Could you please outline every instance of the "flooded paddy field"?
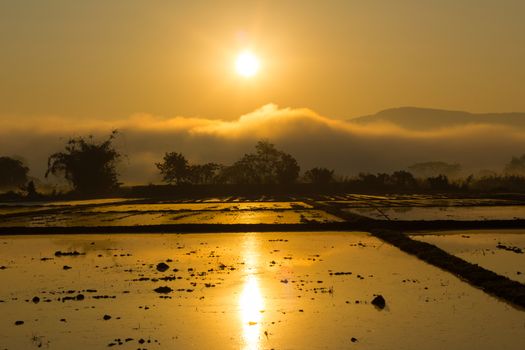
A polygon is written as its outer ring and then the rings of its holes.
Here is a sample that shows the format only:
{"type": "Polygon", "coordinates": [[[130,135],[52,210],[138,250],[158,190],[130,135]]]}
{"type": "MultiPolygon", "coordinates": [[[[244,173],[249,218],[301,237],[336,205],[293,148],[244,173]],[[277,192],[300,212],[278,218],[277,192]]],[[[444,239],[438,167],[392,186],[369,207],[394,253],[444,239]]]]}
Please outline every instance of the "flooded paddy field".
{"type": "Polygon", "coordinates": [[[441,195],[401,195],[379,196],[358,195],[335,196],[327,200],[320,200],[319,202],[328,205],[334,206],[346,212],[376,220],[426,221],[457,220],[461,221],[488,220],[508,220],[525,219],[525,199],[512,197],[504,198],[466,198],[441,195]]]}
{"type": "Polygon", "coordinates": [[[229,211],[248,210],[252,211],[259,210],[280,210],[303,209],[310,209],[313,207],[303,202],[215,202],[195,202],[191,203],[185,202],[173,202],[169,203],[152,203],[126,204],[96,207],[90,209],[90,211],[97,212],[131,212],[165,211],[169,212],[174,211],[229,211]]]}
{"type": "Polygon", "coordinates": [[[320,210],[287,210],[279,211],[271,210],[251,211],[247,210],[225,211],[211,211],[193,210],[176,212],[155,211],[147,212],[143,211],[125,212],[88,212],[60,213],[41,215],[37,213],[21,217],[10,218],[3,221],[2,226],[7,227],[71,227],[126,226],[137,226],[183,224],[272,224],[297,224],[310,222],[323,223],[344,221],[320,210]]]}
{"type": "MultiPolygon", "coordinates": [[[[215,348],[220,349],[327,349],[353,348],[380,349],[389,348],[420,349],[423,343],[429,349],[497,348],[518,349],[525,347],[525,312],[472,286],[451,273],[424,262],[375,237],[348,227],[347,223],[387,229],[391,220],[429,220],[430,228],[435,220],[502,220],[509,222],[524,217],[523,203],[515,199],[454,198],[416,195],[390,196],[342,195],[310,198],[232,197],[200,199],[159,200],[118,198],[95,200],[15,203],[0,204],[0,275],[6,283],[0,290],[0,349],[50,348],[55,349],[87,349],[113,347],[125,349],[215,348]],[[279,225],[282,232],[247,233],[261,223],[268,232],[279,225]],[[200,224],[209,225],[216,232],[231,230],[236,233],[201,233],[200,224]],[[344,224],[344,232],[332,232],[325,229],[331,224],[344,224]],[[145,232],[140,234],[105,234],[114,228],[119,232],[145,232]],[[173,224],[187,234],[177,234],[167,229],[173,224]],[[44,229],[43,236],[33,235],[35,229],[44,229]],[[320,232],[287,232],[308,230],[309,226],[320,232]],[[151,229],[171,234],[151,234],[151,229]],[[97,234],[79,235],[80,230],[97,234]]],[[[491,234],[463,231],[447,235],[409,236],[418,241],[427,242],[465,260],[523,283],[523,231],[500,231],[491,234]]]]}
{"type": "Polygon", "coordinates": [[[415,235],[411,238],[421,241],[429,243],[439,247],[449,253],[459,257],[466,261],[479,265],[487,269],[514,280],[525,284],[525,230],[464,230],[458,231],[426,233],[422,235],[415,235]]]}
{"type": "Polygon", "coordinates": [[[269,201],[265,202],[244,202],[144,202],[128,204],[100,203],[88,203],[64,206],[59,206],[44,204],[40,206],[7,206],[0,209],[0,226],[5,227],[75,227],[84,226],[88,227],[107,226],[138,226],[180,224],[288,224],[340,222],[344,220],[315,208],[311,205],[298,201],[282,202],[269,201]]]}
{"type": "Polygon", "coordinates": [[[456,207],[491,206],[500,206],[525,205],[525,200],[522,198],[509,197],[503,198],[496,198],[458,197],[447,195],[389,195],[377,196],[353,194],[336,196],[325,198],[325,203],[336,204],[341,207],[357,208],[364,207],[456,207]]]}
{"type": "Polygon", "coordinates": [[[5,282],[0,290],[0,349],[97,349],[101,348],[134,349],[354,349],[459,349],[523,349],[525,345],[525,313],[471,286],[452,275],[420,261],[366,233],[353,232],[267,233],[91,235],[0,236],[0,275],[5,282]]]}
{"type": "Polygon", "coordinates": [[[18,203],[0,203],[0,227],[53,227],[142,226],[184,224],[234,225],[239,224],[293,224],[316,223],[336,223],[344,221],[337,216],[330,214],[326,207],[331,207],[365,219],[383,221],[387,220],[404,221],[464,221],[509,220],[525,219],[525,200],[513,198],[454,198],[438,195],[407,195],[377,196],[350,194],[335,196],[321,196],[314,198],[297,198],[293,197],[277,198],[266,197],[252,198],[235,197],[170,200],[161,200],[116,198],[75,201],[36,202],[18,203]]]}
{"type": "Polygon", "coordinates": [[[409,207],[366,207],[346,208],[345,211],[364,216],[377,220],[400,220],[407,221],[424,220],[428,221],[441,220],[456,220],[460,221],[489,220],[508,220],[525,219],[525,206],[473,206],[419,207],[415,206],[409,207]]]}
{"type": "Polygon", "coordinates": [[[0,214],[5,214],[14,213],[20,211],[20,212],[42,210],[69,207],[110,204],[122,202],[132,201],[132,199],[118,198],[106,198],[104,199],[78,200],[62,201],[40,201],[18,202],[4,202],[0,203],[0,214]]]}

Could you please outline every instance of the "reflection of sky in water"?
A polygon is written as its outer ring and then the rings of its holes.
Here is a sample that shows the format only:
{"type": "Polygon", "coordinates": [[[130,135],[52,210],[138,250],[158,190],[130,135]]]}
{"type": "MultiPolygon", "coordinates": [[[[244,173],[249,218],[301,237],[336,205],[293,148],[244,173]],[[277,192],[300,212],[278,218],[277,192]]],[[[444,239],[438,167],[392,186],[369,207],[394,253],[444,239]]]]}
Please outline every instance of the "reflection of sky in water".
{"type": "Polygon", "coordinates": [[[261,323],[263,316],[264,302],[259,285],[259,281],[257,276],[258,250],[256,237],[252,234],[246,236],[244,243],[243,257],[245,262],[245,278],[242,292],[239,299],[239,314],[242,325],[242,334],[245,350],[260,349],[261,323]]]}
{"type": "Polygon", "coordinates": [[[373,208],[348,208],[344,211],[353,212],[362,215],[381,220],[385,220],[385,215],[392,220],[513,220],[518,218],[525,219],[525,211],[522,206],[484,206],[474,207],[468,206],[462,207],[455,206],[451,207],[393,207],[387,208],[383,207],[373,208]]]}
{"type": "MultiPolygon", "coordinates": [[[[470,286],[454,276],[422,262],[367,234],[352,232],[292,232],[260,233],[235,233],[174,235],[164,234],[0,236],[0,247],[0,277],[4,282],[0,291],[0,342],[0,349],[37,349],[32,337],[50,342],[49,349],[85,350],[104,349],[117,338],[135,340],[112,348],[125,350],[143,348],[138,342],[141,338],[153,341],[147,349],[353,349],[380,350],[384,349],[433,350],[466,348],[484,350],[500,349],[525,350],[524,324],[525,314],[470,286]],[[175,281],[137,281],[141,277],[156,278],[173,275],[168,271],[161,273],[156,270],[156,264],[173,258],[169,264],[182,279],[175,281]],[[378,311],[369,303],[375,292],[385,296],[390,310],[378,311]],[[84,256],[55,257],[54,252],[73,249],[88,253],[84,256]],[[166,300],[153,289],[165,285],[175,289],[166,300]],[[86,300],[58,300],[81,292],[86,300]],[[199,275],[220,263],[236,269],[215,269],[204,275],[199,275]],[[304,281],[305,286],[279,283],[283,279],[304,281]],[[353,271],[352,275],[328,275],[329,271],[353,271]],[[314,288],[333,288],[334,293],[316,293],[314,288]],[[116,296],[111,299],[95,299],[99,295],[116,296]],[[35,296],[42,298],[38,305],[30,301],[35,296]],[[191,293],[175,290],[182,287],[191,288],[191,293]],[[15,326],[16,319],[25,321],[25,325],[15,326]],[[322,255],[318,260],[308,260],[315,254],[322,255]],[[215,288],[205,288],[204,283],[216,284],[215,288]],[[112,320],[103,320],[103,314],[112,315],[112,320]],[[355,278],[358,273],[365,275],[364,279],[355,278]],[[71,270],[63,270],[63,265],[72,266],[71,270]],[[351,336],[359,340],[355,344],[350,341],[351,336]],[[268,263],[273,260],[277,262],[273,268],[268,263]]],[[[504,229],[485,237],[468,231],[456,232],[459,237],[453,243],[469,244],[475,249],[486,247],[495,251],[494,257],[516,276],[516,270],[523,272],[523,255],[495,248],[497,242],[525,248],[521,236],[503,236],[504,229]]]]}
{"type": "Polygon", "coordinates": [[[337,222],[343,220],[319,210],[291,210],[265,210],[249,211],[245,210],[219,211],[185,211],[169,213],[160,211],[144,212],[139,211],[135,212],[83,212],[43,213],[37,216],[34,212],[24,215],[2,219],[2,226],[11,227],[25,226],[30,227],[47,227],[58,226],[62,227],[81,226],[93,227],[98,226],[133,226],[194,223],[211,224],[254,224],[263,223],[267,224],[280,223],[300,223],[303,219],[321,222],[337,222]]]}
{"type": "Polygon", "coordinates": [[[471,263],[476,264],[521,283],[525,283],[525,254],[521,254],[507,250],[497,248],[498,244],[508,247],[515,247],[521,249],[525,249],[525,231],[521,230],[464,230],[462,231],[450,231],[445,234],[440,233],[418,236],[412,236],[414,239],[432,244],[471,263]]]}

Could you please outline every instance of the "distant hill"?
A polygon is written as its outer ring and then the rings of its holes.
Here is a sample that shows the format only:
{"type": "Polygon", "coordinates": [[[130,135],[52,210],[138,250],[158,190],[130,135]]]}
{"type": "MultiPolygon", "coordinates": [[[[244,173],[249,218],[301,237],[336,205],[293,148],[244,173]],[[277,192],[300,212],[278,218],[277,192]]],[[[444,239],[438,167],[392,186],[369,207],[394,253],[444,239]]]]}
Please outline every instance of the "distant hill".
{"type": "Polygon", "coordinates": [[[361,124],[366,124],[384,122],[392,123],[406,129],[417,130],[428,130],[475,124],[481,124],[502,125],[511,126],[517,128],[525,128],[525,113],[487,113],[477,114],[460,111],[452,111],[435,109],[411,107],[403,107],[384,110],[373,115],[370,115],[354,118],[348,121],[361,124]]]}

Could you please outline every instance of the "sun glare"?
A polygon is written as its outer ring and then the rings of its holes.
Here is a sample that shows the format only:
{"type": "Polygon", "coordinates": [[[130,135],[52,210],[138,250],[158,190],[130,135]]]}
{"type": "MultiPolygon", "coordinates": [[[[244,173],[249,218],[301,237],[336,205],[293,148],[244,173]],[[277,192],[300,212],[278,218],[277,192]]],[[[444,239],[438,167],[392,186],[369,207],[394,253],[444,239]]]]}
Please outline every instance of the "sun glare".
{"type": "Polygon", "coordinates": [[[260,62],[258,58],[252,53],[247,51],[240,54],[239,55],[236,60],[236,65],[235,63],[237,73],[246,78],[252,77],[256,75],[259,70],[260,66],[260,62]]]}
{"type": "Polygon", "coordinates": [[[261,339],[261,322],[263,321],[264,303],[263,295],[259,284],[257,271],[260,265],[258,258],[260,250],[257,240],[253,234],[246,234],[242,256],[243,256],[245,272],[247,275],[244,283],[244,287],[239,299],[239,306],[240,318],[242,323],[243,343],[243,350],[257,350],[262,348],[260,343],[261,339]]]}

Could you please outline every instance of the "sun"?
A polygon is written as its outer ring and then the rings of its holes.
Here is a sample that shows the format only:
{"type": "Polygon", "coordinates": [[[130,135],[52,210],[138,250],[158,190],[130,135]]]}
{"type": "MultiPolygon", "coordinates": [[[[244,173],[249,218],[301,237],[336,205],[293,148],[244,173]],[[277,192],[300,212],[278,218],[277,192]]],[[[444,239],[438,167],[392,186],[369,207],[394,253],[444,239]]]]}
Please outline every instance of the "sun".
{"type": "Polygon", "coordinates": [[[237,57],[235,64],[236,70],[238,74],[246,78],[254,77],[258,72],[260,67],[260,62],[257,56],[252,53],[248,51],[240,53],[237,57]]]}

